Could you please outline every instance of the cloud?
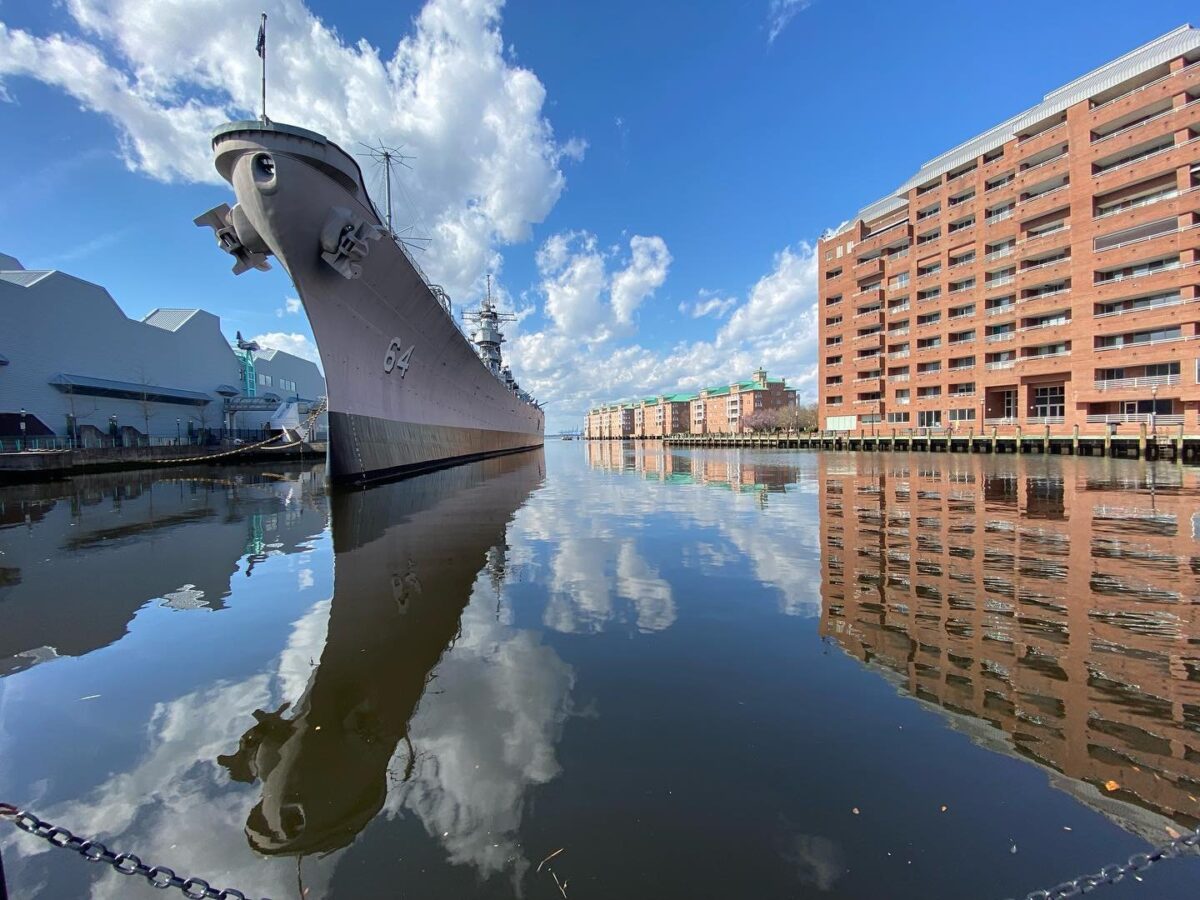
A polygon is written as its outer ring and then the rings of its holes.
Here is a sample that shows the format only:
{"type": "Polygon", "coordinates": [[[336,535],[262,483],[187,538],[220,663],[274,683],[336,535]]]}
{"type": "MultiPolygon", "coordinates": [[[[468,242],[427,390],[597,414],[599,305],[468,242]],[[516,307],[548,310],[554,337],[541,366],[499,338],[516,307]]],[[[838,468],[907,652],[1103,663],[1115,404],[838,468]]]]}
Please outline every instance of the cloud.
{"type": "Polygon", "coordinates": [[[770,0],[768,11],[768,44],[772,43],[793,19],[797,15],[810,7],[812,0],[770,0]]]}
{"type": "Polygon", "coordinates": [[[295,332],[270,332],[253,336],[250,340],[259,344],[260,348],[281,350],[314,362],[320,366],[321,362],[316,346],[312,339],[305,335],[295,332]]]}
{"type": "Polygon", "coordinates": [[[702,290],[699,299],[693,303],[681,302],[678,308],[680,313],[695,318],[701,318],[711,316],[716,319],[721,319],[738,304],[739,300],[735,297],[722,298],[702,290]]]}
{"type": "Polygon", "coordinates": [[[546,315],[560,333],[585,342],[603,342],[616,334],[631,332],[635,310],[665,282],[672,259],[665,241],[659,236],[633,235],[629,241],[629,257],[623,260],[617,259],[621,247],[601,251],[596,236],[586,231],[556,233],[546,240],[535,256],[540,279],[539,288],[544,296],[546,315]],[[618,266],[610,273],[610,262],[618,266]]]}
{"type": "MultiPolygon", "coordinates": [[[[509,354],[523,386],[548,405],[548,430],[578,426],[589,406],[602,402],[675,390],[692,390],[745,377],[761,364],[774,376],[786,377],[805,400],[816,397],[817,263],[814,247],[802,241],[775,254],[771,270],[755,283],[744,298],[722,298],[718,302],[723,314],[733,311],[709,339],[678,342],[663,349],[645,346],[637,341],[636,323],[621,324],[604,288],[620,276],[607,274],[611,258],[602,252],[594,235],[576,232],[551,236],[537,252],[548,321],[542,330],[514,333],[509,354]]],[[[633,271],[626,283],[637,281],[655,267],[644,264],[649,250],[640,265],[634,256],[621,266],[621,271],[633,271]]],[[[700,305],[715,298],[701,296],[700,305]]],[[[664,243],[662,253],[670,260],[664,243]]]]}
{"type": "MultiPolygon", "coordinates": [[[[269,19],[269,77],[268,111],[273,119],[318,130],[348,149],[365,140],[400,145],[414,157],[415,173],[399,185],[396,217],[433,239],[421,265],[453,294],[465,292],[480,280],[496,247],[524,241],[555,205],[566,183],[560,164],[582,159],[587,143],[578,137],[560,143],[543,113],[547,92],[537,76],[504,54],[499,0],[429,0],[389,55],[362,40],[350,44],[298,0],[264,0],[269,19]]],[[[203,15],[170,0],[71,0],[66,5],[74,32],[41,36],[0,23],[0,80],[27,76],[59,89],[114,123],[126,166],[160,181],[221,183],[210,158],[209,135],[216,124],[257,114],[259,103],[258,59],[251,49],[258,15],[237,0],[210,0],[203,15]]],[[[368,181],[381,181],[382,175],[368,172],[368,181]]]]}
{"type": "Polygon", "coordinates": [[[638,306],[665,282],[669,267],[672,260],[664,240],[657,236],[646,237],[635,234],[630,241],[632,258],[627,266],[613,276],[611,291],[612,306],[618,322],[628,324],[638,306]]]}
{"type": "Polygon", "coordinates": [[[303,306],[301,302],[298,298],[286,298],[284,306],[276,309],[276,317],[281,318],[287,315],[299,315],[303,310],[303,306]]]}

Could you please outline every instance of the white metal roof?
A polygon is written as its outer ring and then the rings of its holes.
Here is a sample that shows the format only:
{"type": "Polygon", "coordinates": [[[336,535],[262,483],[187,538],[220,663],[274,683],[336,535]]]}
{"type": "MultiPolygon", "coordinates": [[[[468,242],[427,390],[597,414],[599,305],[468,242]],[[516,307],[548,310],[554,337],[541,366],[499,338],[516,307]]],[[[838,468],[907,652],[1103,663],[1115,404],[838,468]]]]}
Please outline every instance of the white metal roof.
{"type": "Polygon", "coordinates": [[[1002,145],[1026,128],[1062,112],[1079,101],[1112,88],[1173,59],[1200,49],[1200,29],[1185,24],[1046,94],[1040,103],[928,161],[892,194],[861,209],[856,215],[831,233],[840,234],[859,220],[870,220],[904,205],[907,192],[917,185],[923,184],[1002,145]]]}
{"type": "Polygon", "coordinates": [[[200,309],[190,308],[157,308],[144,317],[143,323],[168,331],[176,331],[197,313],[200,309]]]}

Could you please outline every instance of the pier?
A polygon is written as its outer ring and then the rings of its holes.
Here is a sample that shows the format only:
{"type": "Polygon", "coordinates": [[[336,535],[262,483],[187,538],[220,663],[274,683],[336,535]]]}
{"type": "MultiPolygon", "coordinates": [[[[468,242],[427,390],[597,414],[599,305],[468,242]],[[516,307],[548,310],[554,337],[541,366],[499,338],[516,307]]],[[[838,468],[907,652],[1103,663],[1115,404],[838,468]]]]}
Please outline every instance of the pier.
{"type": "Polygon", "coordinates": [[[670,446],[772,448],[812,450],[865,451],[919,451],[961,453],[1050,454],[1200,461],[1200,434],[1184,434],[1182,427],[1152,432],[1143,423],[1135,433],[1080,434],[1077,428],[1069,433],[1053,432],[1048,429],[1024,431],[1019,427],[1002,432],[998,429],[864,429],[853,431],[770,432],[743,434],[675,434],[660,438],[612,438],[619,440],[659,440],[670,446]]]}

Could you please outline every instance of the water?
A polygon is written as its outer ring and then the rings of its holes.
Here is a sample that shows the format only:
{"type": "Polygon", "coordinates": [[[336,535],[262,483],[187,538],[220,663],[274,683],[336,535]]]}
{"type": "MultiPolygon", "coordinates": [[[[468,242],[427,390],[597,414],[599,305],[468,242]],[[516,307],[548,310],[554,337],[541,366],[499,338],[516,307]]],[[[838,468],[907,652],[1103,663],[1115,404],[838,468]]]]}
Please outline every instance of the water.
{"type": "MultiPolygon", "coordinates": [[[[1088,459],[706,451],[570,442],[358,492],[325,492],[321,467],[120,474],[0,490],[0,796],[116,848],[258,897],[561,897],[556,877],[570,897],[1013,897],[1124,858],[1200,821],[1199,471],[1171,465],[1088,459]]],[[[0,846],[14,897],[159,897],[158,893],[0,825],[0,846]]],[[[1196,897],[1200,868],[1195,857],[1161,863],[1144,881],[1103,888],[1106,897],[1196,897]]]]}

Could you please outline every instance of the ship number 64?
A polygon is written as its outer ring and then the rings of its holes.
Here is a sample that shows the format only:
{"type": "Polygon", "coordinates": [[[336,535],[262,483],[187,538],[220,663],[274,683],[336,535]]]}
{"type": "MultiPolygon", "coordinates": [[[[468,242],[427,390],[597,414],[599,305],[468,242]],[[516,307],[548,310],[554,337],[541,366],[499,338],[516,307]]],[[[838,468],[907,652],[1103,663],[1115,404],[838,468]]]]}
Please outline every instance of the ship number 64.
{"type": "Polygon", "coordinates": [[[411,346],[401,353],[401,339],[397,337],[391,340],[384,358],[383,366],[385,373],[390,373],[394,370],[398,370],[402,379],[407,372],[415,346],[411,346]]]}

